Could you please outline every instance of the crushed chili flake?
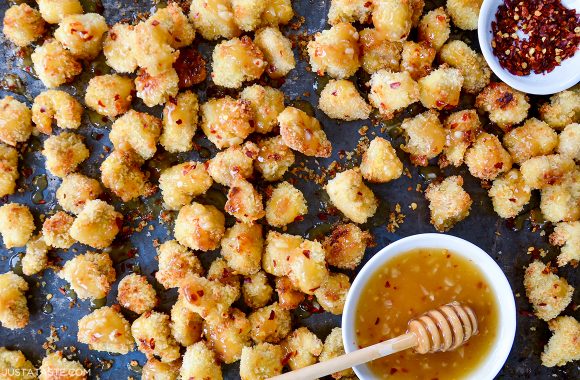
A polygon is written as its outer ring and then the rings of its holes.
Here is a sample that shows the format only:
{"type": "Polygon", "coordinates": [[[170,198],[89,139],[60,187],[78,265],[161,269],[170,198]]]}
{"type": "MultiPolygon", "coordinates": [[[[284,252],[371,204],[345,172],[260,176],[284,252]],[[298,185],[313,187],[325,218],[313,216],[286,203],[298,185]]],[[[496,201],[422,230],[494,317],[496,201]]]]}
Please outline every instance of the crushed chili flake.
{"type": "Polygon", "coordinates": [[[500,65],[511,73],[518,76],[525,76],[533,72],[538,74],[550,72],[564,60],[574,55],[580,46],[580,15],[573,9],[568,9],[561,4],[560,0],[504,0],[504,4],[499,7],[496,16],[496,20],[492,22],[492,30],[493,36],[491,44],[494,54],[498,58],[500,65]]]}

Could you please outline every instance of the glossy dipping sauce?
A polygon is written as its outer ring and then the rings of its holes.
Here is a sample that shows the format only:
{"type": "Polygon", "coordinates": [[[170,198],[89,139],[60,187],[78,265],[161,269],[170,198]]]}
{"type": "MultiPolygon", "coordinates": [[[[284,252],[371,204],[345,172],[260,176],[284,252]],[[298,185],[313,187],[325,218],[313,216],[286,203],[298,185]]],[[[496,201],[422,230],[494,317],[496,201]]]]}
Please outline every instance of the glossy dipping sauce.
{"type": "Polygon", "coordinates": [[[499,316],[496,298],[484,275],[471,261],[444,249],[416,249],[397,256],[387,262],[375,273],[364,288],[357,306],[355,328],[358,344],[362,348],[405,333],[410,320],[429,310],[454,301],[470,307],[475,311],[478,320],[479,332],[466,343],[454,351],[430,354],[417,354],[410,349],[366,364],[378,379],[410,379],[443,380],[463,378],[475,369],[488,355],[497,337],[499,316]]]}

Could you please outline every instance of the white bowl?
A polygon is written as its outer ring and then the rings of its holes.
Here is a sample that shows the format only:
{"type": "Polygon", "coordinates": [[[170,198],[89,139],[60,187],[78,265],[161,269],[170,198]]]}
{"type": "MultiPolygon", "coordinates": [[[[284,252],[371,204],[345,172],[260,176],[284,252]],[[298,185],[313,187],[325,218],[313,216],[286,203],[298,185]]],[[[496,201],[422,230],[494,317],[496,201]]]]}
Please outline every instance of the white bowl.
{"type": "MultiPolygon", "coordinates": [[[[345,351],[348,353],[358,349],[355,331],[355,315],[362,292],[369,279],[388,261],[394,257],[414,249],[423,248],[448,249],[454,253],[472,261],[485,276],[496,297],[499,315],[499,330],[494,344],[488,356],[470,375],[467,379],[480,380],[491,380],[499,372],[506,360],[513,344],[516,328],[516,311],[514,298],[512,290],[502,270],[488,254],[474,244],[459,238],[447,235],[433,233],[414,235],[397,241],[384,248],[372,257],[364,266],[353,282],[348,294],[342,318],[342,332],[345,351]]],[[[354,367],[355,374],[362,380],[372,380],[376,378],[366,364],[354,367]]]]}
{"type": "MultiPolygon", "coordinates": [[[[489,66],[497,76],[501,80],[513,88],[521,91],[527,93],[539,95],[547,95],[556,93],[567,89],[577,84],[580,80],[580,52],[576,52],[574,56],[565,60],[550,73],[540,74],[532,73],[526,76],[516,76],[500,66],[498,58],[494,55],[491,47],[492,33],[491,23],[496,19],[496,13],[499,6],[503,4],[503,0],[484,0],[480,10],[478,22],[478,37],[481,50],[489,66]]],[[[563,0],[561,4],[570,9],[580,10],[580,0],[563,0]]]]}

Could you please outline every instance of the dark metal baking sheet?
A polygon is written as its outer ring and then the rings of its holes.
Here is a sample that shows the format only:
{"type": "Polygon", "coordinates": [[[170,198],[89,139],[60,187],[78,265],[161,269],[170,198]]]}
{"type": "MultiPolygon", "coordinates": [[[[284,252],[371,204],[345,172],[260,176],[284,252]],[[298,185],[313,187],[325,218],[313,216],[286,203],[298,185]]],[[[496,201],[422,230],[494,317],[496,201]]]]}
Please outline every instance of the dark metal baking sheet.
{"type": "MultiPolygon", "coordinates": [[[[551,369],[540,366],[540,354],[550,335],[546,324],[533,316],[522,286],[524,268],[532,259],[527,247],[543,248],[549,252],[545,260],[552,259],[558,251],[546,243],[551,227],[546,224],[533,233],[531,223],[523,218],[512,224],[500,219],[494,214],[485,189],[462,168],[444,170],[445,175],[458,173],[464,176],[466,188],[474,200],[470,216],[451,230],[449,234],[461,237],[478,245],[497,261],[506,274],[516,295],[518,314],[516,339],[509,358],[498,378],[565,379],[580,378],[578,363],[551,369]]],[[[0,327],[0,345],[22,350],[37,366],[45,354],[46,341],[51,342],[51,346],[71,353],[70,347],[78,347],[74,357],[92,362],[92,378],[139,378],[138,368],[131,368],[130,363],[133,359],[143,365],[146,359],[139,351],[123,356],[87,350],[87,346],[76,342],[77,320],[88,313],[94,305],[79,301],[71,308],[71,299],[59,291],[66,283],[48,269],[42,277],[35,276],[27,278],[31,289],[28,293],[31,316],[30,324],[24,329],[12,331],[0,327]],[[56,332],[58,339],[48,338],[56,332]]],[[[435,231],[429,223],[428,208],[423,195],[415,190],[417,184],[426,185],[426,177],[440,172],[414,168],[405,155],[399,154],[413,178],[404,177],[389,184],[371,186],[381,203],[378,214],[365,226],[374,234],[376,246],[367,250],[365,262],[382,247],[400,238],[414,234],[435,231]],[[387,232],[386,225],[390,214],[399,205],[405,220],[395,232],[387,232]],[[417,203],[416,211],[409,208],[412,203],[417,203]]],[[[154,238],[162,242],[171,238],[171,224],[160,223],[159,195],[150,200],[122,205],[112,196],[116,206],[127,216],[135,216],[135,221],[126,224],[134,227],[143,221],[148,225],[143,230],[117,239],[111,251],[119,279],[137,268],[154,283],[153,273],[156,269],[154,238]]],[[[33,137],[23,152],[20,167],[24,174],[18,183],[21,191],[9,197],[9,201],[25,203],[31,207],[40,227],[40,216],[54,210],[57,205],[54,194],[60,182],[58,178],[47,176],[47,187],[43,191],[44,160],[39,150],[45,137],[33,137]]],[[[397,146],[403,141],[397,133],[385,134],[369,122],[337,122],[329,119],[316,108],[315,113],[333,144],[333,157],[326,159],[298,159],[311,168],[326,167],[335,160],[348,165],[338,157],[340,151],[353,151],[360,137],[359,127],[369,126],[368,136],[385,135],[397,146]]],[[[104,149],[112,146],[107,138],[110,122],[104,125],[93,115],[85,113],[80,133],[84,135],[92,156],[82,166],[81,172],[99,179],[99,166],[106,153],[104,149]]],[[[18,95],[0,89],[0,96],[12,95],[30,106],[32,100],[43,88],[39,81],[25,71],[13,47],[0,35],[0,79],[7,74],[16,74],[26,85],[24,94],[18,95]]],[[[325,198],[320,186],[298,178],[296,186],[304,192],[309,204],[309,213],[303,222],[291,224],[288,233],[313,235],[326,229],[318,214],[326,209],[325,198]]],[[[317,105],[316,77],[306,69],[306,63],[300,59],[297,69],[290,73],[282,87],[289,101],[301,99],[317,105]]],[[[287,30],[289,34],[312,33],[327,28],[326,16],[331,0],[294,0],[294,7],[297,14],[307,19],[299,30],[287,30]]],[[[137,13],[151,10],[155,5],[153,1],[139,0],[103,0],[104,14],[110,25],[122,19],[135,19],[137,13]]],[[[208,150],[168,156],[160,147],[157,157],[163,162],[154,160],[149,166],[154,179],[157,167],[187,159],[206,159],[208,152],[215,155],[215,150],[199,132],[195,141],[208,150]]],[[[296,325],[306,325],[323,338],[341,319],[326,313],[316,314],[304,319],[305,312],[296,312],[296,325]]],[[[96,62],[73,84],[63,88],[82,102],[87,79],[95,72],[103,71],[103,65],[96,62]]],[[[0,250],[0,273],[15,267],[18,271],[18,255],[23,249],[6,250],[3,246],[0,250]]],[[[60,263],[87,249],[77,244],[67,252],[60,250],[51,255],[56,262],[60,263]]],[[[159,310],[168,311],[176,296],[175,291],[163,291],[157,286],[161,301],[159,310]]],[[[580,286],[577,270],[569,267],[559,270],[576,288],[580,286]]],[[[223,367],[226,379],[239,379],[237,364],[223,367]]],[[[475,34],[454,32],[453,36],[477,46],[475,34]]],[[[207,198],[206,202],[223,203],[224,197],[216,187],[207,198]]],[[[198,40],[200,48],[209,63],[211,54],[211,46],[198,40]]],[[[206,266],[216,256],[216,252],[199,255],[206,266]]],[[[113,304],[116,296],[116,285],[107,298],[107,305],[113,304]]],[[[4,13],[10,4],[3,0],[0,4],[0,18],[4,13]]],[[[565,313],[580,318],[580,312],[569,307],[565,313]]],[[[195,88],[201,97],[205,99],[206,85],[195,88]]],[[[442,4],[441,0],[428,3],[426,10],[442,4]]],[[[138,100],[133,106],[141,111],[147,109],[138,100]]],[[[98,9],[94,1],[83,1],[84,5],[98,9]]],[[[467,97],[462,107],[469,107],[473,99],[467,97]]],[[[160,116],[161,107],[147,110],[160,116]]],[[[574,297],[574,306],[580,302],[578,290],[574,297]]],[[[338,218],[331,216],[327,224],[338,218]]],[[[528,210],[537,207],[537,200],[528,210]]]]}

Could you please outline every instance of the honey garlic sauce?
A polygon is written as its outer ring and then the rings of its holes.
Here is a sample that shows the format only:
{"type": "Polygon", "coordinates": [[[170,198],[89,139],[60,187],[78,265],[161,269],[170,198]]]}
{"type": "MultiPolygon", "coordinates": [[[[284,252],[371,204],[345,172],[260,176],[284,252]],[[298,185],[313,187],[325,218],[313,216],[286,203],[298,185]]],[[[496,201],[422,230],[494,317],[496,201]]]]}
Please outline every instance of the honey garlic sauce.
{"type": "Polygon", "coordinates": [[[479,332],[456,350],[442,353],[420,354],[407,350],[366,364],[378,379],[410,379],[443,380],[464,378],[478,366],[489,353],[497,337],[499,314],[496,298],[484,275],[471,261],[444,249],[417,249],[397,256],[387,262],[372,277],[362,292],[357,306],[355,328],[358,346],[365,347],[392,338],[405,333],[410,320],[429,310],[454,301],[458,302],[473,309],[477,317],[479,332]]]}

